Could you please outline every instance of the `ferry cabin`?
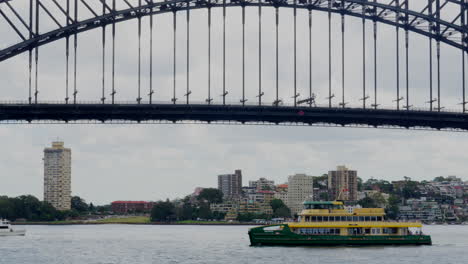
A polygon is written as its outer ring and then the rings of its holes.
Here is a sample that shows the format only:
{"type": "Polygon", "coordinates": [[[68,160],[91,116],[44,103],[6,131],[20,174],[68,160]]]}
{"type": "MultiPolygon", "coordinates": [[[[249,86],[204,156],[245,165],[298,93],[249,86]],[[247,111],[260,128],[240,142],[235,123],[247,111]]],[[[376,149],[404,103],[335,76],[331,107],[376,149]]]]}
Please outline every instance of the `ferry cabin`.
{"type": "Polygon", "coordinates": [[[343,203],[338,201],[323,202],[307,201],[304,204],[304,209],[301,213],[297,222],[287,223],[292,232],[302,235],[337,235],[348,236],[359,235],[386,236],[391,235],[404,236],[409,235],[420,234],[421,223],[411,223],[389,222],[385,221],[385,213],[383,208],[355,208],[352,210],[345,209],[343,203]],[[409,228],[416,228],[417,230],[413,233],[409,228]]]}

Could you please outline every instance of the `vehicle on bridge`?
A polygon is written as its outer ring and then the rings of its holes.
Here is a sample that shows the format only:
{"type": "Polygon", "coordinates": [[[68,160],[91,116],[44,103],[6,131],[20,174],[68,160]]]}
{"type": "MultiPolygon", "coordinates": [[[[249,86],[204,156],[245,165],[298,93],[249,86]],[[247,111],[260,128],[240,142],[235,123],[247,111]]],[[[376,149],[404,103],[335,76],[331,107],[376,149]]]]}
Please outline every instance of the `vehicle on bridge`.
{"type": "Polygon", "coordinates": [[[383,208],[363,208],[355,209],[351,212],[345,209],[342,201],[328,201],[324,202],[312,201],[304,201],[304,208],[299,217],[298,222],[290,222],[281,224],[251,228],[248,233],[250,240],[252,246],[261,245],[300,245],[323,246],[352,245],[432,245],[431,236],[423,234],[421,230],[422,224],[419,222],[407,222],[385,221],[385,213],[383,208]]]}

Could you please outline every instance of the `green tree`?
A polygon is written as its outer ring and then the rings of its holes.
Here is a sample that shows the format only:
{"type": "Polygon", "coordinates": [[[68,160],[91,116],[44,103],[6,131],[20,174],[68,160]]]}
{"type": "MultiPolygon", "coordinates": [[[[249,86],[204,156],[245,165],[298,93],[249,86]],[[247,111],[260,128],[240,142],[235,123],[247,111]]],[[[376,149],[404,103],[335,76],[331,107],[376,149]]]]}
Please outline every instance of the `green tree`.
{"type": "Polygon", "coordinates": [[[214,188],[204,188],[200,193],[197,198],[200,201],[206,201],[211,204],[212,203],[221,203],[223,200],[223,194],[221,190],[214,188]]]}
{"type": "Polygon", "coordinates": [[[273,199],[270,203],[271,208],[272,206],[273,213],[273,217],[289,217],[291,216],[291,212],[290,210],[284,203],[281,199],[273,199]]]}
{"type": "Polygon", "coordinates": [[[374,208],[378,207],[375,201],[370,197],[366,197],[358,201],[358,204],[364,208],[374,208]]]}
{"type": "Polygon", "coordinates": [[[71,199],[71,206],[72,210],[76,210],[77,212],[82,213],[88,212],[89,208],[88,204],[85,201],[85,200],[78,196],[73,196],[71,199]]]}
{"type": "Polygon", "coordinates": [[[315,177],[313,181],[313,187],[315,188],[322,189],[326,189],[328,188],[327,184],[328,180],[328,176],[327,174],[323,174],[322,176],[315,177]]]}
{"type": "Polygon", "coordinates": [[[286,206],[283,201],[284,200],[278,199],[272,199],[270,203],[270,207],[271,206],[273,211],[283,207],[287,207],[286,206]]]}
{"type": "Polygon", "coordinates": [[[281,207],[274,211],[273,217],[276,217],[287,218],[291,217],[291,212],[289,208],[287,207],[281,207]]]}
{"type": "Polygon", "coordinates": [[[387,218],[392,219],[397,219],[397,218],[399,214],[399,205],[401,202],[400,198],[398,196],[394,195],[390,195],[389,199],[388,200],[388,205],[386,208],[386,214],[387,218]]]}
{"type": "Polygon", "coordinates": [[[167,199],[166,201],[160,201],[154,204],[154,205],[151,212],[151,221],[156,222],[154,221],[162,222],[166,222],[174,219],[175,215],[175,208],[174,204],[167,199]]]}
{"type": "Polygon", "coordinates": [[[13,218],[15,215],[15,208],[13,203],[8,197],[4,196],[2,197],[0,197],[0,218],[13,219],[13,218]]]}
{"type": "Polygon", "coordinates": [[[212,213],[210,207],[208,203],[201,203],[199,207],[198,206],[197,214],[197,218],[204,219],[204,220],[211,219],[212,217],[212,213]]]}

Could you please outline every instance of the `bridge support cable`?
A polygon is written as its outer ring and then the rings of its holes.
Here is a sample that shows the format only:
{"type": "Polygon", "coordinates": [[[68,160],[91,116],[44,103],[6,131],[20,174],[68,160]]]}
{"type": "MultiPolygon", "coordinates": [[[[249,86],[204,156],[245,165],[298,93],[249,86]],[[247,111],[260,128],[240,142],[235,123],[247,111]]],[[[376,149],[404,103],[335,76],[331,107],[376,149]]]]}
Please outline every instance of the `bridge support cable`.
{"type": "Polygon", "coordinates": [[[173,12],[173,96],[171,100],[174,103],[172,104],[176,104],[177,99],[176,96],[176,74],[177,66],[176,68],[177,63],[176,60],[177,56],[176,51],[176,42],[177,24],[176,9],[174,9],[173,12]]]}
{"type": "Polygon", "coordinates": [[[294,97],[293,95],[294,101],[294,106],[297,106],[297,99],[299,96],[299,94],[297,92],[297,10],[296,3],[297,5],[297,0],[294,0],[294,7],[293,12],[294,18],[293,16],[294,30],[293,34],[294,36],[294,52],[293,50],[294,56],[294,97]]]}
{"type": "Polygon", "coordinates": [[[262,97],[264,93],[262,91],[262,0],[259,0],[258,16],[259,20],[259,24],[258,39],[259,49],[258,51],[259,55],[259,59],[258,63],[259,67],[258,78],[259,85],[258,89],[258,103],[260,107],[262,104],[262,97]]]}
{"type": "MultiPolygon", "coordinates": [[[[396,94],[396,98],[397,110],[400,110],[400,101],[403,99],[401,98],[400,97],[400,55],[399,47],[400,43],[399,38],[399,28],[398,26],[395,28],[396,32],[396,94]]],[[[396,23],[400,24],[400,14],[398,10],[396,13],[396,23]]],[[[399,10],[400,6],[399,0],[395,0],[395,5],[399,10]]]]}
{"type": "MultiPolygon", "coordinates": [[[[35,50],[35,84],[34,101],[36,105],[38,102],[38,92],[39,94],[38,87],[38,77],[39,51],[39,47],[36,47],[35,50]]],[[[36,12],[35,19],[35,30],[37,36],[39,33],[39,13],[40,15],[39,8],[39,0],[36,0],[35,9],[35,14],[36,12]]]]}
{"type": "Polygon", "coordinates": [[[222,83],[223,89],[223,95],[222,93],[223,101],[223,105],[227,104],[226,103],[226,97],[227,93],[226,88],[226,0],[223,0],[223,48],[222,46],[223,54],[223,73],[222,77],[223,85],[222,83]]]}
{"type": "Polygon", "coordinates": [[[278,46],[279,42],[278,40],[279,36],[278,32],[279,22],[279,8],[277,7],[275,7],[275,17],[276,21],[275,26],[275,46],[276,54],[275,52],[276,64],[276,70],[275,74],[276,84],[276,99],[274,103],[274,105],[279,106],[280,101],[279,98],[279,48],[278,46]]]}
{"type": "MultiPolygon", "coordinates": [[[[433,44],[432,37],[429,37],[429,89],[430,87],[429,95],[429,99],[428,103],[430,104],[430,111],[433,111],[433,103],[435,102],[433,96],[433,44]]],[[[428,0],[428,13],[430,17],[433,17],[433,1],[435,0],[428,0]]],[[[431,33],[434,29],[433,21],[429,21],[429,26],[431,33]]]]}
{"type": "MultiPolygon", "coordinates": [[[[141,15],[139,10],[138,12],[137,17],[138,21],[138,96],[136,100],[138,104],[141,104],[142,97],[141,96],[141,36],[142,30],[141,15]]],[[[139,0],[138,5],[140,8],[141,6],[141,0],[139,0]]]]}
{"type": "MultiPolygon", "coordinates": [[[[102,26],[102,94],[101,101],[103,105],[105,102],[105,62],[106,54],[105,50],[106,46],[106,26],[104,23],[102,26]]],[[[105,5],[106,0],[103,0],[102,3],[102,15],[104,16],[106,13],[106,3],[105,5]]]]}
{"type": "MultiPolygon", "coordinates": [[[[462,88],[463,94],[462,109],[464,114],[466,111],[466,103],[467,105],[466,98],[466,79],[465,62],[465,58],[466,50],[464,50],[461,51],[462,61],[462,88]]],[[[467,3],[460,2],[461,24],[461,25],[464,29],[466,26],[466,7],[463,5],[467,3]]],[[[462,33],[462,42],[465,48],[466,49],[466,44],[467,38],[466,33],[462,33]]]]}
{"type": "Polygon", "coordinates": [[[332,47],[331,27],[331,7],[332,1],[328,1],[328,84],[329,92],[328,96],[329,106],[331,109],[332,105],[332,97],[333,99],[332,92],[332,83],[331,85],[332,78],[331,74],[332,74],[332,47]]]}
{"type": "MultiPolygon", "coordinates": [[[[115,86],[115,42],[116,30],[115,17],[113,17],[112,30],[112,78],[111,76],[112,80],[111,79],[112,85],[111,100],[113,105],[115,102],[115,95],[116,93],[115,86]]],[[[115,12],[116,10],[116,0],[113,0],[112,3],[112,12],[115,12]]]]}
{"type": "MultiPolygon", "coordinates": [[[[374,103],[372,106],[375,108],[373,109],[377,109],[378,105],[378,104],[377,97],[378,99],[377,92],[377,88],[378,78],[377,71],[378,73],[377,61],[377,22],[375,16],[377,15],[376,13],[376,9],[374,6],[373,13],[374,16],[373,21],[373,30],[374,50],[374,103]]],[[[376,0],[374,0],[374,3],[376,3],[376,0]]]]}
{"type": "MultiPolygon", "coordinates": [[[[29,74],[29,94],[28,101],[30,105],[32,102],[32,49],[30,48],[28,52],[29,58],[28,56],[29,64],[28,72],[29,74]]],[[[30,0],[29,7],[30,11],[29,9],[29,39],[32,39],[33,35],[33,30],[32,32],[33,26],[33,0],[30,0]]]]}
{"type": "MultiPolygon", "coordinates": [[[[69,36],[66,36],[66,86],[66,90],[65,103],[68,104],[69,98],[69,40],[69,36]]],[[[66,22],[67,28],[70,24],[70,20],[68,19],[70,11],[70,0],[67,0],[66,3],[66,13],[67,15],[66,22]]]]}
{"type": "MultiPolygon", "coordinates": [[[[151,13],[149,22],[150,26],[150,38],[149,43],[150,47],[149,64],[149,95],[148,93],[149,99],[149,104],[152,104],[153,96],[154,92],[153,85],[153,38],[154,32],[153,28],[154,24],[154,15],[152,14],[151,13]]],[[[153,0],[151,0],[152,5],[153,4],[153,0]]]]}
{"type": "MultiPolygon", "coordinates": [[[[342,77],[342,101],[340,104],[344,109],[346,105],[345,98],[345,19],[343,11],[341,14],[341,37],[342,43],[341,47],[342,55],[342,77]]],[[[341,2],[341,7],[344,11],[344,7],[345,1],[343,0],[341,2]]]]}
{"type": "MultiPolygon", "coordinates": [[[[405,61],[406,69],[406,106],[406,110],[410,110],[411,104],[410,106],[409,87],[409,33],[408,28],[409,16],[407,12],[406,11],[405,16],[405,57],[406,63],[405,61]]],[[[409,1],[405,0],[405,10],[408,11],[409,7],[409,1]]]]}
{"type": "MultiPolygon", "coordinates": [[[[74,42],[73,46],[74,52],[74,74],[73,72],[74,78],[74,82],[73,87],[74,85],[73,99],[73,103],[76,104],[77,98],[77,92],[78,94],[77,87],[77,54],[78,38],[78,34],[79,33],[75,32],[74,37],[74,42]]],[[[77,22],[78,20],[78,0],[75,0],[74,3],[74,21],[77,22]]]]}
{"type": "MultiPolygon", "coordinates": [[[[308,100],[309,104],[309,107],[311,107],[313,102],[312,83],[312,11],[309,7],[308,13],[309,23],[309,96],[308,100]]],[[[310,5],[310,1],[312,0],[308,0],[310,5]]]]}
{"type": "Polygon", "coordinates": [[[190,101],[189,98],[191,93],[190,88],[190,3],[191,2],[187,1],[186,20],[186,76],[186,95],[185,93],[186,98],[186,102],[188,105],[190,101]]]}
{"type": "MultiPolygon", "coordinates": [[[[437,111],[440,112],[441,110],[441,90],[440,92],[441,84],[440,63],[441,52],[440,47],[440,38],[439,40],[440,34],[440,24],[438,21],[436,24],[436,32],[438,37],[436,41],[436,45],[437,73],[437,95],[438,93],[437,102],[437,111]]],[[[440,0],[436,0],[436,18],[440,20],[440,12],[441,8],[440,4],[440,0]]]]}
{"type": "Polygon", "coordinates": [[[367,8],[364,4],[362,7],[362,16],[363,14],[362,23],[362,53],[363,57],[362,68],[363,66],[362,73],[362,78],[363,84],[362,82],[363,88],[362,86],[363,92],[362,96],[363,106],[364,110],[366,107],[366,101],[368,98],[366,94],[366,18],[365,20],[366,10],[367,8]]]}
{"type": "Polygon", "coordinates": [[[212,100],[211,93],[211,0],[209,0],[208,13],[208,97],[206,100],[206,102],[210,105],[213,99],[212,100]]]}
{"type": "Polygon", "coordinates": [[[240,102],[241,102],[244,107],[245,105],[246,100],[245,97],[245,5],[242,5],[242,98],[240,102]]]}

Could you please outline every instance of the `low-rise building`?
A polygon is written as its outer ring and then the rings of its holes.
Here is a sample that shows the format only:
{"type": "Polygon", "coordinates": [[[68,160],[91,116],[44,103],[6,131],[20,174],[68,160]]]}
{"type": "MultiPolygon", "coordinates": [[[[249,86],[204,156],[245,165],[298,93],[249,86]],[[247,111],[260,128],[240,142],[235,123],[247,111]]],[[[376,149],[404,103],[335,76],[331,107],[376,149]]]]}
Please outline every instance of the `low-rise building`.
{"type": "Polygon", "coordinates": [[[111,203],[111,208],[114,213],[122,214],[133,213],[149,213],[151,210],[154,204],[153,202],[139,201],[115,201],[111,203]]]}

